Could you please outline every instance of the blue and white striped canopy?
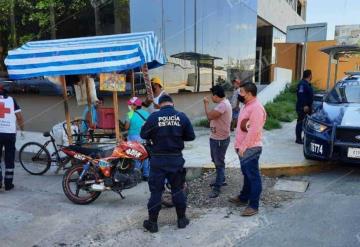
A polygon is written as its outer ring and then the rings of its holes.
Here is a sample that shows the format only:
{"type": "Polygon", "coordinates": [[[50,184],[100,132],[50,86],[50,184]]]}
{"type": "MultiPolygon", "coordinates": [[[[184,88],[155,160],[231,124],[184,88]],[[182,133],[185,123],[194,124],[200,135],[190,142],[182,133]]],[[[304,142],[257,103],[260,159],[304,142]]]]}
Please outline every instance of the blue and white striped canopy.
{"type": "Polygon", "coordinates": [[[106,72],[123,71],[138,68],[146,63],[150,69],[160,66],[166,63],[166,58],[154,32],[144,32],[140,33],[135,33],[112,35],[88,37],[52,40],[29,42],[19,48],[9,51],[8,55],[5,61],[8,71],[10,79],[21,79],[42,76],[49,76],[93,74],[106,72]]]}

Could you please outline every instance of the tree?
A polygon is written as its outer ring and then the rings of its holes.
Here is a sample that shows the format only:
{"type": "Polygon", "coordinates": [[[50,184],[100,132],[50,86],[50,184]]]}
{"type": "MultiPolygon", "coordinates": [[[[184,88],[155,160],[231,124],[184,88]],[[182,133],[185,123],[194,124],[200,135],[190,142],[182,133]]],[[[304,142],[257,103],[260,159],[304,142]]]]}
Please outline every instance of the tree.
{"type": "Polygon", "coordinates": [[[56,39],[56,27],[55,8],[54,1],[50,1],[49,6],[49,15],[50,23],[51,35],[51,39],[56,39]]]}
{"type": "Polygon", "coordinates": [[[129,32],[129,0],[113,0],[114,10],[114,33],[120,33],[129,32]]]}
{"type": "Polygon", "coordinates": [[[15,0],[10,0],[9,3],[10,22],[11,32],[11,43],[12,47],[16,47],[17,45],[16,29],[15,18],[15,10],[14,12],[15,6],[15,0]]]}
{"type": "Polygon", "coordinates": [[[94,10],[95,26],[95,33],[96,35],[100,35],[102,34],[100,18],[100,7],[102,3],[107,1],[105,0],[90,0],[90,2],[94,10]]]}

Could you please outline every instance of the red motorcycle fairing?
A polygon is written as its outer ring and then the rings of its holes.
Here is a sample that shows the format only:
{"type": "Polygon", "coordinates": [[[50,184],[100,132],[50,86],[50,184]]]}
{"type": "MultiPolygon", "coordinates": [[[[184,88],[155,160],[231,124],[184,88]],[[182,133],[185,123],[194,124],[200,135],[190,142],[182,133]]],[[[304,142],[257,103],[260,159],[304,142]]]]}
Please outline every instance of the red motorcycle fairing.
{"type": "Polygon", "coordinates": [[[125,158],[139,160],[143,161],[144,160],[148,158],[148,153],[142,143],[130,141],[125,142],[126,141],[122,142],[117,146],[115,148],[112,153],[111,158],[125,158]]]}

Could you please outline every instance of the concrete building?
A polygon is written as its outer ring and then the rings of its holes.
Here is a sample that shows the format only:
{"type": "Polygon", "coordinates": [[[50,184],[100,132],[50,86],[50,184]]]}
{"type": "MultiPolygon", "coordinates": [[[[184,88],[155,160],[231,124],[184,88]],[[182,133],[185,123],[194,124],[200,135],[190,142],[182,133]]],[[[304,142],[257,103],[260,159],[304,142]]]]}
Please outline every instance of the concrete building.
{"type": "Polygon", "coordinates": [[[270,83],[271,64],[275,63],[275,43],[285,42],[287,25],[305,24],[306,14],[306,0],[193,0],[157,0],[150,2],[146,0],[131,0],[130,7],[131,31],[137,32],[154,30],[160,39],[170,64],[152,73],[164,78],[167,91],[175,93],[183,91],[207,91],[211,85],[224,81],[230,81],[235,77],[245,80],[252,80],[257,82],[270,83]]]}
{"type": "Polygon", "coordinates": [[[257,69],[255,73],[255,81],[267,83],[272,81],[272,67],[271,65],[276,63],[276,50],[275,43],[284,43],[286,40],[286,36],[287,26],[305,24],[306,18],[306,0],[258,0],[257,25],[257,40],[256,44],[257,60],[257,69]]]}
{"type": "MultiPolygon", "coordinates": [[[[270,75],[272,64],[276,64],[274,43],[285,42],[285,32],[288,25],[304,24],[306,15],[306,0],[186,0],[130,0],[131,31],[135,32],[151,30],[155,31],[162,44],[168,59],[168,64],[162,68],[150,71],[151,75],[159,75],[165,83],[166,91],[177,94],[173,96],[178,109],[185,112],[193,119],[203,116],[202,98],[209,94],[210,85],[220,82],[230,82],[234,77],[266,83],[271,81],[270,75]]],[[[14,95],[22,107],[26,120],[26,130],[45,131],[55,124],[64,120],[62,98],[58,96],[39,95],[39,93],[14,95]]],[[[69,105],[72,117],[81,117],[84,108],[77,106],[75,98],[71,96],[69,105]]],[[[121,96],[119,102],[121,119],[125,114],[127,110],[126,102],[129,96],[121,96]]],[[[106,104],[110,106],[111,98],[106,96],[106,104]]]]}

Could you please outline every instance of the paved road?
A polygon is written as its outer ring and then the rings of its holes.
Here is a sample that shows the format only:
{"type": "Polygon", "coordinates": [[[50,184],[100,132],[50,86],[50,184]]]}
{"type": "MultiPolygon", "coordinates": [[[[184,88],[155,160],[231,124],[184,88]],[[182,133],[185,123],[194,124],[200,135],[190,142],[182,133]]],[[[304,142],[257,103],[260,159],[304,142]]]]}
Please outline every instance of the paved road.
{"type": "Polygon", "coordinates": [[[242,241],[237,241],[234,246],[274,246],[278,247],[287,246],[297,247],[310,246],[328,246],[340,247],[360,246],[360,212],[359,208],[360,202],[360,169],[355,167],[348,167],[346,168],[307,177],[310,182],[310,187],[302,199],[294,201],[281,209],[275,211],[264,216],[266,222],[260,230],[256,229],[251,233],[242,241]]]}
{"type": "Polygon", "coordinates": [[[261,208],[261,214],[251,218],[240,217],[240,210],[225,208],[202,209],[190,208],[189,211],[192,221],[188,228],[183,230],[178,230],[175,226],[176,217],[172,209],[162,210],[160,218],[160,233],[152,234],[143,231],[141,224],[146,215],[146,203],[149,196],[147,185],[143,183],[137,187],[125,192],[126,199],[122,200],[115,194],[110,192],[103,195],[91,205],[80,206],[70,203],[64,195],[61,186],[61,176],[49,174],[42,176],[32,176],[25,173],[20,166],[16,168],[16,189],[11,192],[0,191],[0,246],[42,246],[181,246],[326,246],[359,246],[360,230],[360,192],[359,188],[360,176],[360,170],[350,167],[315,175],[299,178],[310,180],[309,190],[297,199],[285,204],[280,208],[261,208]]]}

